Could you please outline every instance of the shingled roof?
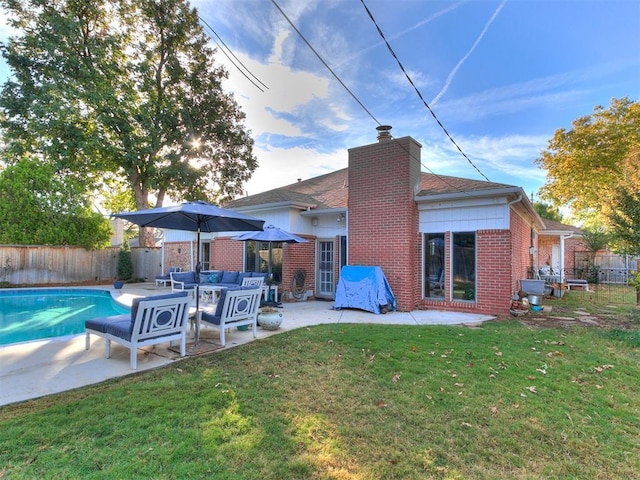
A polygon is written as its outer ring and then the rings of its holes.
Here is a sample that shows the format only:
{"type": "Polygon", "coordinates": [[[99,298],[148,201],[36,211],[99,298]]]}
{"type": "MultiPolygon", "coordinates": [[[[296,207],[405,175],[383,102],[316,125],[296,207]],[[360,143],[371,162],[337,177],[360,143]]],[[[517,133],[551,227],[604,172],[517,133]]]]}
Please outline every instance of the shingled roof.
{"type": "Polygon", "coordinates": [[[421,184],[422,189],[417,196],[423,196],[439,194],[447,194],[463,192],[479,192],[485,190],[492,190],[510,188],[515,188],[514,186],[506,184],[455,177],[443,175],[439,175],[426,173],[422,173],[421,184]]]}
{"type": "MultiPolygon", "coordinates": [[[[333,172],[289,185],[231,201],[224,207],[236,209],[268,205],[286,205],[316,208],[320,209],[347,208],[348,204],[348,167],[333,172]]],[[[421,190],[417,196],[425,196],[437,194],[450,194],[466,192],[477,192],[509,188],[517,188],[511,185],[435,174],[421,173],[421,190]]]]}
{"type": "Polygon", "coordinates": [[[230,208],[241,208],[272,204],[285,204],[307,206],[320,209],[333,208],[347,208],[348,198],[348,168],[340,170],[282,187],[231,201],[225,207],[230,208]]]}

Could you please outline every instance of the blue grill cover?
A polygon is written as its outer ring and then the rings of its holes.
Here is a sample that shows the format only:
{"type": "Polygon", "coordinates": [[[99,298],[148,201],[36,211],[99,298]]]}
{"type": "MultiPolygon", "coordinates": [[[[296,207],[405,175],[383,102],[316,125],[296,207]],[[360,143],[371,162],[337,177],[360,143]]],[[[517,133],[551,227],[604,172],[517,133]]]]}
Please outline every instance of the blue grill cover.
{"type": "Polygon", "coordinates": [[[371,266],[342,266],[335,297],[335,308],[355,308],[371,312],[376,314],[385,313],[396,309],[396,303],[394,295],[381,267],[371,266]]]}

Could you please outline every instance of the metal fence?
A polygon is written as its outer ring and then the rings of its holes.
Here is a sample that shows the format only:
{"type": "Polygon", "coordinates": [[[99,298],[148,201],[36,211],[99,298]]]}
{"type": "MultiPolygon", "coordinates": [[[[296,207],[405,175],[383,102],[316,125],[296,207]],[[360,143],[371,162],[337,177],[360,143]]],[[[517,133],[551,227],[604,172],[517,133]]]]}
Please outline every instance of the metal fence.
{"type": "Polygon", "coordinates": [[[638,267],[637,258],[633,257],[612,255],[598,255],[591,261],[585,257],[575,257],[577,266],[572,270],[565,270],[565,279],[583,279],[587,281],[589,286],[589,298],[593,301],[599,303],[624,304],[636,304],[636,290],[631,284],[638,267]]]}
{"type": "MultiPolygon", "coordinates": [[[[118,247],[111,247],[100,250],[86,250],[82,248],[73,247],[0,245],[0,282],[16,285],[37,285],[91,283],[105,283],[114,280],[116,276],[118,251],[118,247]]],[[[134,268],[134,277],[151,280],[157,275],[161,275],[161,248],[131,248],[134,268]]]]}

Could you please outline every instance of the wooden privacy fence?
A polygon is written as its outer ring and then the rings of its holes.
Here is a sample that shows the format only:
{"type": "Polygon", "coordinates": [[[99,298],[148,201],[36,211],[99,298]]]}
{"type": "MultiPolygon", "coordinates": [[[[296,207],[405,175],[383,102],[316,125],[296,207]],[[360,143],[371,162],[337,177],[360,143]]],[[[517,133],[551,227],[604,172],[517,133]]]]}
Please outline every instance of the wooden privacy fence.
{"type": "MultiPolygon", "coordinates": [[[[103,283],[115,280],[119,247],[111,247],[100,250],[87,250],[76,247],[0,245],[0,282],[6,282],[15,285],[37,285],[79,283],[103,283]]],[[[134,268],[134,277],[152,280],[157,275],[161,275],[161,248],[132,248],[132,257],[134,268]]]]}

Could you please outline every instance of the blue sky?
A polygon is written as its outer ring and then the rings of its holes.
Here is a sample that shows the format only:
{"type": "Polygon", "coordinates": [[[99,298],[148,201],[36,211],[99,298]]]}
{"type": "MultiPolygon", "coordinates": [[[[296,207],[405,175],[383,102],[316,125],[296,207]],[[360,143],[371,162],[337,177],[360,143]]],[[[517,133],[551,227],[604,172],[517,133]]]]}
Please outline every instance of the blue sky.
{"type": "MultiPolygon", "coordinates": [[[[246,186],[247,193],[253,194],[347,167],[347,149],[375,142],[377,122],[391,125],[394,137],[411,136],[421,143],[423,171],[492,181],[520,186],[530,195],[545,182],[545,173],[533,164],[557,128],[570,128],[572,120],[591,113],[596,105],[608,106],[611,99],[627,96],[636,101],[640,96],[640,1],[471,0],[467,1],[406,0],[364,0],[421,95],[480,173],[456,149],[419,98],[383,42],[360,0],[275,0],[280,7],[342,81],[375,118],[371,117],[332,75],[288,23],[271,0],[193,0],[199,14],[256,78],[269,88],[257,89],[221,52],[217,56],[231,74],[224,87],[233,92],[246,115],[246,126],[251,129],[260,166],[246,186]]],[[[205,31],[220,43],[210,28],[203,24],[205,31]]]]}
{"type": "MultiPolygon", "coordinates": [[[[591,113],[596,105],[608,106],[611,98],[627,96],[636,101],[640,95],[640,1],[519,1],[488,1],[364,0],[415,85],[461,149],[490,181],[522,186],[528,195],[545,183],[545,173],[533,164],[557,128],[570,128],[572,120],[591,113]]],[[[247,186],[249,195],[348,166],[346,149],[375,142],[377,124],[326,69],[270,0],[193,1],[203,18],[257,78],[269,86],[262,93],[220,54],[230,73],[228,85],[247,114],[247,126],[252,130],[260,166],[247,186]]],[[[394,137],[412,136],[422,144],[423,171],[479,179],[483,178],[448,139],[410,85],[380,37],[360,0],[275,0],[318,53],[380,123],[392,125],[394,137]]],[[[205,31],[215,37],[205,24],[205,31]]]]}

